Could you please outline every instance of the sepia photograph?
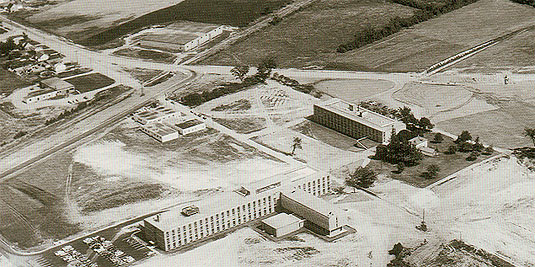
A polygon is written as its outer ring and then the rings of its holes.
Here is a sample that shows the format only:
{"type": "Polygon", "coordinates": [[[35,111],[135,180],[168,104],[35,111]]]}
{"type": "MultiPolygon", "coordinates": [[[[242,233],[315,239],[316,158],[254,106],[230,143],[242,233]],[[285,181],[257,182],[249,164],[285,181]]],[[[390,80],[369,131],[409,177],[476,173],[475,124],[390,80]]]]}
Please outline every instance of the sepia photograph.
{"type": "Polygon", "coordinates": [[[333,267],[535,267],[535,0],[0,0],[0,267],[270,267],[274,266],[333,267]]]}

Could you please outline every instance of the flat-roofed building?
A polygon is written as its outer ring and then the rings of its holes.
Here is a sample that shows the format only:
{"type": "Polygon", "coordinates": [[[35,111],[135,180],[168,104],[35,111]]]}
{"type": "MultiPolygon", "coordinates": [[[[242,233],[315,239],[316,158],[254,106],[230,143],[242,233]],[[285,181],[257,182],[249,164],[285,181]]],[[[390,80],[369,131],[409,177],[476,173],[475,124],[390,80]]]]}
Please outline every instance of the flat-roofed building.
{"type": "Polygon", "coordinates": [[[23,100],[24,103],[29,104],[38,102],[43,100],[47,100],[56,97],[58,94],[58,92],[54,90],[50,89],[44,89],[46,90],[41,90],[30,92],[23,100]]]}
{"type": "Polygon", "coordinates": [[[407,128],[404,123],[369,110],[363,108],[355,104],[334,98],[322,103],[314,105],[314,110],[313,121],[344,134],[357,139],[367,138],[376,142],[387,144],[390,140],[392,131],[398,132],[407,128]]]}
{"type": "Polygon", "coordinates": [[[165,121],[173,119],[175,121],[182,121],[185,117],[185,115],[172,109],[159,105],[155,107],[145,107],[139,110],[133,114],[132,119],[137,122],[144,125],[152,123],[161,123],[165,121]]]}
{"type": "Polygon", "coordinates": [[[140,130],[150,136],[162,143],[168,142],[178,138],[179,136],[177,129],[176,129],[169,125],[162,123],[151,123],[153,124],[148,124],[140,126],[140,130]]]}
{"type": "Polygon", "coordinates": [[[75,86],[59,78],[55,77],[47,79],[46,79],[39,82],[40,87],[44,89],[51,89],[57,91],[59,95],[67,95],[71,93],[75,92],[75,86]]]}
{"type": "Polygon", "coordinates": [[[203,122],[199,120],[195,119],[192,119],[181,123],[175,124],[178,130],[181,135],[185,135],[200,131],[206,129],[206,124],[203,122]]]}
{"type": "Polygon", "coordinates": [[[161,30],[161,33],[152,33],[144,35],[141,39],[139,45],[143,47],[157,48],[165,50],[177,51],[190,51],[208,42],[221,35],[227,27],[221,25],[217,25],[195,22],[182,21],[180,22],[174,23],[161,30]]]}
{"type": "Polygon", "coordinates": [[[342,213],[340,209],[339,209],[329,202],[314,196],[300,189],[285,189],[281,192],[280,199],[280,205],[283,210],[290,211],[300,217],[306,219],[305,226],[310,229],[318,233],[329,236],[333,236],[343,231],[343,227],[346,223],[344,219],[341,215],[342,213]]]}
{"type": "Polygon", "coordinates": [[[304,227],[305,220],[299,218],[291,214],[281,213],[263,220],[262,221],[262,227],[264,231],[273,236],[278,237],[294,232],[304,227]]]}
{"type": "MultiPolygon", "coordinates": [[[[144,230],[148,238],[154,241],[158,247],[166,251],[175,249],[226,230],[237,227],[253,220],[274,214],[283,188],[292,188],[302,187],[311,183],[319,185],[329,180],[324,179],[327,175],[307,167],[301,167],[257,182],[255,186],[249,187],[245,186],[235,191],[225,192],[213,197],[175,207],[167,211],[144,220],[144,230]],[[266,188],[265,185],[277,185],[266,188]]],[[[325,185],[328,189],[331,185],[325,185]]],[[[328,192],[321,190],[317,192],[328,192]]]]}

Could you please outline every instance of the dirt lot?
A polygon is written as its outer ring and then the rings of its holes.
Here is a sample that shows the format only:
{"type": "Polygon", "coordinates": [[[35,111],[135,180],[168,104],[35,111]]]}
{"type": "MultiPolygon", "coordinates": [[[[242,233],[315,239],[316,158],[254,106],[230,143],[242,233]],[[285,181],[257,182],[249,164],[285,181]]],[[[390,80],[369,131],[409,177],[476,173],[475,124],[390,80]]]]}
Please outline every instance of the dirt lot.
{"type": "Polygon", "coordinates": [[[89,92],[98,89],[114,84],[115,82],[114,80],[106,76],[99,73],[94,73],[86,75],[80,76],[64,80],[75,86],[75,89],[80,92],[83,93],[89,92]]]}
{"type": "Polygon", "coordinates": [[[363,100],[367,97],[375,95],[386,91],[393,88],[395,85],[393,82],[385,80],[374,80],[356,79],[354,80],[330,80],[322,81],[314,83],[314,87],[318,90],[334,97],[343,99],[351,102],[358,103],[363,100]]]}
{"type": "Polygon", "coordinates": [[[92,230],[122,220],[136,216],[183,201],[199,198],[214,191],[231,189],[242,184],[276,174],[287,169],[288,165],[232,138],[210,129],[165,144],[161,144],[140,131],[136,123],[128,121],[116,128],[96,135],[95,140],[68,152],[61,153],[34,166],[1,185],[0,210],[2,214],[0,221],[0,233],[7,239],[25,250],[40,245],[49,245],[53,241],[92,230]]]}
{"type": "Polygon", "coordinates": [[[373,0],[360,1],[350,0],[339,1],[335,0],[320,0],[301,11],[286,18],[278,24],[267,28],[234,45],[230,48],[204,61],[203,64],[211,64],[234,65],[238,63],[255,65],[263,58],[269,55],[275,56],[279,67],[302,67],[315,65],[326,66],[336,55],[336,48],[341,44],[351,40],[353,34],[367,25],[382,25],[395,16],[405,17],[412,15],[413,9],[408,7],[388,2],[373,0]]]}

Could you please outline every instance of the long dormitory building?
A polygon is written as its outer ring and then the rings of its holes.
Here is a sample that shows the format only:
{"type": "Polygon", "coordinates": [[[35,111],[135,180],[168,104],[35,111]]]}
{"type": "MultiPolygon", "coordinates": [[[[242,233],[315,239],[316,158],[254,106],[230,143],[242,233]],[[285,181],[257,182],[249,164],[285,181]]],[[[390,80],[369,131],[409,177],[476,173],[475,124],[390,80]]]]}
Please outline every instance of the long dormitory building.
{"type": "Polygon", "coordinates": [[[199,240],[263,217],[274,214],[280,199],[282,190],[295,189],[301,189],[315,196],[320,196],[330,192],[330,177],[324,173],[308,168],[301,168],[283,174],[271,177],[241,188],[233,192],[226,192],[214,198],[207,199],[191,204],[177,207],[165,212],[146,219],[144,223],[145,234],[149,239],[154,241],[159,248],[166,251],[173,250],[199,240]]]}
{"type": "Polygon", "coordinates": [[[314,105],[314,113],[312,120],[322,125],[357,139],[366,138],[386,145],[390,140],[391,135],[393,130],[397,133],[402,130],[406,129],[405,124],[402,122],[363,108],[356,104],[344,101],[340,99],[333,98],[322,103],[314,105]]]}

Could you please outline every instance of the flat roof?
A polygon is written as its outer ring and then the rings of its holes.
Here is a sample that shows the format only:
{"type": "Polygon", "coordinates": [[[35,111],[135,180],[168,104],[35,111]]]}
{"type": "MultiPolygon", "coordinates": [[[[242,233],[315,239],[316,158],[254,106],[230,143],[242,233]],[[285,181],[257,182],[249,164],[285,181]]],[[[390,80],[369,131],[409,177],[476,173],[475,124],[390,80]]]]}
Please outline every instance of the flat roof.
{"type": "Polygon", "coordinates": [[[41,83],[42,83],[49,87],[57,89],[61,89],[73,87],[73,85],[61,79],[56,77],[52,77],[41,81],[41,83]]]}
{"type": "Polygon", "coordinates": [[[361,107],[359,105],[336,98],[334,98],[315,105],[323,108],[335,113],[342,115],[356,121],[366,124],[372,124],[373,126],[384,127],[391,125],[399,121],[361,107]]]}
{"type": "Polygon", "coordinates": [[[328,217],[330,213],[338,214],[338,208],[331,203],[315,196],[300,189],[295,189],[285,188],[282,192],[282,194],[308,208],[313,210],[322,215],[328,217]]]}
{"type": "Polygon", "coordinates": [[[183,130],[197,125],[199,125],[205,123],[196,119],[192,119],[181,123],[176,124],[176,126],[183,130]]]}
{"type": "Polygon", "coordinates": [[[155,33],[151,34],[148,34],[142,37],[142,40],[147,41],[152,41],[164,43],[175,44],[179,44],[183,45],[193,40],[198,39],[199,35],[191,33],[155,33]]]}
{"type": "Polygon", "coordinates": [[[163,116],[177,113],[177,111],[162,106],[158,106],[154,108],[145,108],[144,110],[136,112],[135,115],[141,118],[148,120],[155,119],[163,116]]]}
{"type": "Polygon", "coordinates": [[[221,26],[221,25],[197,22],[185,21],[178,21],[167,26],[166,28],[171,29],[182,30],[180,31],[195,33],[207,33],[221,26]]]}
{"type": "Polygon", "coordinates": [[[274,228],[279,228],[298,222],[303,221],[303,220],[297,217],[292,214],[285,213],[281,213],[263,220],[261,221],[264,223],[274,228]]]}
{"type": "Polygon", "coordinates": [[[34,97],[50,93],[55,92],[57,91],[50,89],[47,90],[41,90],[29,92],[27,96],[24,98],[27,99],[33,97],[34,97]]]}
{"type": "MultiPolygon", "coordinates": [[[[163,231],[167,231],[175,228],[178,226],[186,224],[197,220],[203,218],[215,215],[234,207],[240,206],[256,199],[273,194],[273,190],[267,190],[257,194],[251,194],[247,196],[244,196],[236,192],[232,191],[223,192],[213,197],[200,200],[195,202],[191,202],[181,205],[172,208],[168,211],[161,213],[159,221],[154,221],[157,215],[147,218],[146,221],[163,231]],[[189,216],[185,216],[181,213],[182,209],[192,205],[199,208],[199,213],[189,216]]],[[[292,170],[282,174],[282,176],[287,174],[291,176],[297,170],[292,170]]],[[[277,179],[281,179],[281,175],[276,175],[275,177],[280,177],[277,179]]],[[[305,169],[309,169],[306,167],[298,170],[305,169]]],[[[294,180],[298,180],[304,177],[302,177],[294,180]]]]}
{"type": "Polygon", "coordinates": [[[272,187],[274,188],[279,187],[288,184],[293,183],[301,179],[315,175],[324,175],[316,170],[309,167],[304,167],[300,166],[283,173],[268,177],[264,179],[257,181],[251,183],[243,186],[247,190],[251,191],[251,194],[255,194],[257,190],[261,190],[277,183],[281,183],[277,186],[272,187]]]}
{"type": "Polygon", "coordinates": [[[170,126],[166,124],[160,123],[155,123],[153,124],[149,124],[141,126],[142,127],[161,136],[164,136],[177,132],[177,130],[170,126]]]}

